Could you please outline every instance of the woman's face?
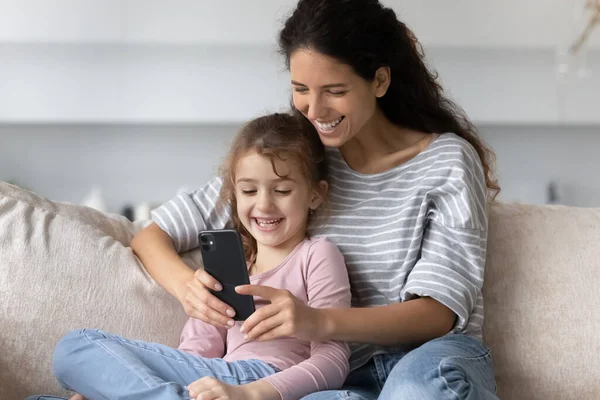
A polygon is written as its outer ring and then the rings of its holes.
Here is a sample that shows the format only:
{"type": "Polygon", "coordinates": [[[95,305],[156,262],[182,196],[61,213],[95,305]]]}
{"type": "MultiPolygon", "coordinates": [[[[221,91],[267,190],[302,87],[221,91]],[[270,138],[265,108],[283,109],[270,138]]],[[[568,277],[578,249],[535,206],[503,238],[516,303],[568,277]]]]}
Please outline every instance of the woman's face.
{"type": "Polygon", "coordinates": [[[327,146],[340,147],[356,136],[372,118],[377,108],[376,98],[382,96],[387,88],[387,84],[376,78],[371,82],[365,80],[356,74],[351,66],[340,62],[336,59],[309,49],[299,49],[290,56],[290,68],[294,106],[308,118],[317,129],[323,143],[327,146]]]}

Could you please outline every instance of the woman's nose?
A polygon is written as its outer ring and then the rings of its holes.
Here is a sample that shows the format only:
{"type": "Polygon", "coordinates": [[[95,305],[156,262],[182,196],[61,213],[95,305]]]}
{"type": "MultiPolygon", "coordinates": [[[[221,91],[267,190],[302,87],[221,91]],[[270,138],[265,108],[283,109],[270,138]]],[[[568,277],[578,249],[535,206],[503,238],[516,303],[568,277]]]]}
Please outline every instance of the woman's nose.
{"type": "Polygon", "coordinates": [[[307,109],[305,113],[309,120],[316,120],[323,116],[322,115],[324,108],[320,96],[316,95],[310,95],[307,105],[307,109]]]}

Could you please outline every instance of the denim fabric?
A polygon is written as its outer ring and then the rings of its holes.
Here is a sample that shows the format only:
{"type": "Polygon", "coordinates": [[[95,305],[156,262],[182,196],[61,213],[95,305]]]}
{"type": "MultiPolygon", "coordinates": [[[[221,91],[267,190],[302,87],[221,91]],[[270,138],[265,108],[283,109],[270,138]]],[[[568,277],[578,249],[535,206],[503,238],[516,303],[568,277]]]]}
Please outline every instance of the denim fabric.
{"type": "Polygon", "coordinates": [[[477,339],[459,334],[450,334],[426,343],[414,350],[392,354],[377,355],[368,363],[350,374],[341,390],[324,391],[305,396],[302,400],[336,400],[340,399],[357,400],[498,400],[491,356],[489,349],[477,339]]]}
{"type": "MultiPolygon", "coordinates": [[[[125,398],[132,400],[140,399],[173,400],[190,399],[186,386],[199,378],[210,376],[232,385],[246,384],[276,373],[276,369],[268,364],[258,360],[247,360],[232,362],[195,356],[164,345],[130,340],[98,330],[80,330],[70,332],[59,341],[55,349],[53,359],[53,372],[60,383],[67,389],[80,393],[88,398],[99,400],[125,398]]],[[[56,400],[56,397],[33,396],[26,400],[56,400]]]]}

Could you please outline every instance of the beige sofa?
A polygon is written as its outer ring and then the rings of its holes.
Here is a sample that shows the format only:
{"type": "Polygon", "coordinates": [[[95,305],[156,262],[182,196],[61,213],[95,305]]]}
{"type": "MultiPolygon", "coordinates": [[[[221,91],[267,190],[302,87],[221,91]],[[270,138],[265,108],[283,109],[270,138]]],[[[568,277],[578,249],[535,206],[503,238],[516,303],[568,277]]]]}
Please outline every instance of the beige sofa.
{"type": "MultiPolygon", "coordinates": [[[[62,334],[75,327],[98,327],[130,337],[176,345],[179,332],[186,318],[178,303],[153,282],[127,246],[135,232],[143,227],[145,223],[131,223],[119,216],[103,214],[84,207],[54,203],[8,184],[0,183],[0,400],[20,399],[35,393],[62,393],[51,376],[50,359],[53,345],[62,334]]],[[[486,306],[485,336],[495,358],[499,395],[501,399],[600,399],[600,279],[596,275],[600,270],[600,210],[542,206],[496,204],[490,207],[490,233],[485,292],[486,306]]],[[[193,266],[198,255],[192,252],[185,258],[193,266]]]]}

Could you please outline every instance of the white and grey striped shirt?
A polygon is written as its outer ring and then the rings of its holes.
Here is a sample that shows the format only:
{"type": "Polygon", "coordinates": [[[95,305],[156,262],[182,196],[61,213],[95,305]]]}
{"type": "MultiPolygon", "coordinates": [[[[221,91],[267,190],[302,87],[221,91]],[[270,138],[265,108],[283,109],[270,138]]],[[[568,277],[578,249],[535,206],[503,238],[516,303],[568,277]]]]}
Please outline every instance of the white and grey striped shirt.
{"type": "MultiPolygon", "coordinates": [[[[431,143],[429,147],[409,161],[386,172],[374,174],[362,174],[350,169],[337,149],[327,149],[329,165],[329,209],[326,216],[314,218],[308,232],[313,236],[325,236],[338,246],[345,258],[351,284],[354,307],[370,307],[391,304],[419,297],[432,297],[454,311],[458,317],[453,331],[481,338],[483,319],[483,302],[482,291],[487,237],[486,189],[483,169],[477,153],[469,143],[452,133],[445,133],[431,143]]],[[[191,193],[182,193],[152,212],[153,219],[173,240],[178,251],[182,252],[199,246],[197,235],[201,230],[222,228],[229,224],[230,210],[217,204],[222,181],[216,177],[203,188],[191,193]]],[[[391,352],[393,348],[355,343],[352,347],[351,367],[355,369],[368,361],[373,355],[391,352]]]]}

